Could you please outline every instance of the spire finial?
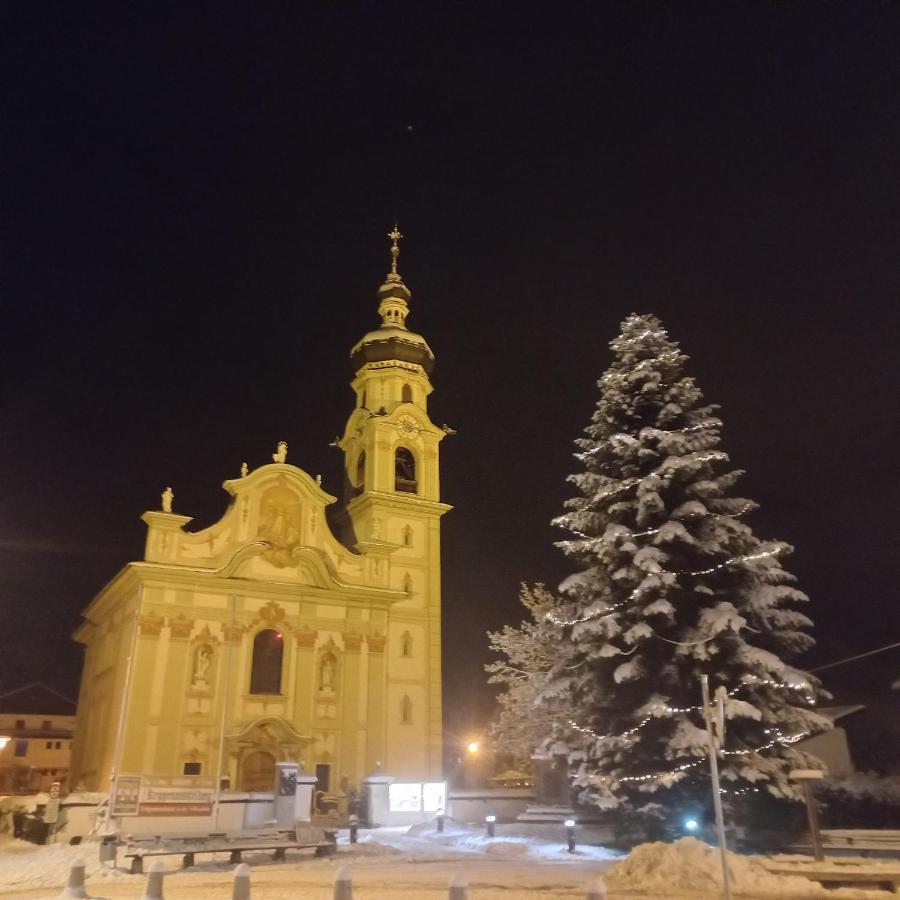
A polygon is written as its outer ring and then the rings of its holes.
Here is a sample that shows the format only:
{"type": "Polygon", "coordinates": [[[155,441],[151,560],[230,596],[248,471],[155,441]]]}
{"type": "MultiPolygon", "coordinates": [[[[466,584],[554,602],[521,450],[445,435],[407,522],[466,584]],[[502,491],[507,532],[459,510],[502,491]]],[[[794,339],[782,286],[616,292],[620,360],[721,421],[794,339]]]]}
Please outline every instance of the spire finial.
{"type": "Polygon", "coordinates": [[[390,251],[392,259],[391,264],[391,270],[390,275],[394,276],[394,280],[399,280],[399,275],[397,269],[397,263],[400,251],[398,244],[399,240],[404,237],[399,231],[396,221],[393,230],[386,235],[392,240],[392,244],[390,251]]]}

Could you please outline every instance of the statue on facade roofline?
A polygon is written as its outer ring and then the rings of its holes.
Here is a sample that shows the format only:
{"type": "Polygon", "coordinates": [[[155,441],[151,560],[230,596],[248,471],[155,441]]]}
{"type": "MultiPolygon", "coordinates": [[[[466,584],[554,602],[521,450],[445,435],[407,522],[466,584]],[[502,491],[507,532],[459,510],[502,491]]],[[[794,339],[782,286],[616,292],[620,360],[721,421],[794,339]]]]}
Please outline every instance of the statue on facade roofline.
{"type": "Polygon", "coordinates": [[[288,445],[285,441],[280,441],[277,446],[277,450],[272,457],[274,462],[279,463],[285,463],[286,461],[288,445]]]}
{"type": "Polygon", "coordinates": [[[162,511],[166,513],[172,513],[172,506],[174,497],[174,493],[171,487],[167,487],[161,494],[162,507],[162,511]]]}

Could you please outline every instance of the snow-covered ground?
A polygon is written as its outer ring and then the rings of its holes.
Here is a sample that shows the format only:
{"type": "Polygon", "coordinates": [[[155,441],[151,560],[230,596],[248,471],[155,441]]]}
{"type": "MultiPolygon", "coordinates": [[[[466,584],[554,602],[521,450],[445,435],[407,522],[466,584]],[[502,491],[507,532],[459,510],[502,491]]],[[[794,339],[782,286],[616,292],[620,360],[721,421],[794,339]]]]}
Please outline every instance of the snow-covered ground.
{"type": "MultiPolygon", "coordinates": [[[[448,881],[461,874],[469,881],[469,900],[571,900],[585,897],[587,885],[602,875],[610,898],[709,898],[721,896],[721,876],[718,852],[690,837],[673,844],[648,844],[637,848],[626,858],[604,847],[580,847],[570,856],[560,839],[558,826],[500,825],[493,840],[486,837],[482,829],[448,823],[445,833],[437,834],[431,826],[361,832],[359,845],[340,844],[337,859],[319,859],[290,853],[288,863],[273,863],[268,853],[245,854],[250,867],[253,900],[331,900],[335,873],[346,865],[352,874],[355,900],[396,900],[400,897],[427,900],[446,898],[448,881]]],[[[105,898],[140,898],[147,876],[132,876],[122,869],[102,868],[97,860],[97,845],[40,847],[7,838],[0,840],[0,899],[59,897],[73,860],[85,859],[90,896],[105,898]]],[[[742,898],[817,898],[824,897],[887,898],[884,892],[850,890],[828,891],[802,878],[771,875],[758,857],[730,856],[735,895],[742,898]]],[[[166,900],[229,900],[233,868],[222,853],[219,858],[198,856],[199,865],[187,871],[179,870],[180,856],[163,857],[170,873],[165,880],[166,900]]]]}

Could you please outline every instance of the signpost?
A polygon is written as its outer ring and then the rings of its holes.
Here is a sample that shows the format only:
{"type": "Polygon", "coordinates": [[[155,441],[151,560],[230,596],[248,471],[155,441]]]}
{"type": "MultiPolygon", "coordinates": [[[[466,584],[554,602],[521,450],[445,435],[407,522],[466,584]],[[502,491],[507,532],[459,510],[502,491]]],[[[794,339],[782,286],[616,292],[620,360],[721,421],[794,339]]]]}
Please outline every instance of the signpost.
{"type": "Polygon", "coordinates": [[[799,769],[790,771],[789,778],[802,782],[807,810],[811,839],[816,861],[824,861],[824,852],[819,825],[817,808],[813,790],[813,783],[823,778],[825,773],[821,770],[813,769],[799,769]]]}

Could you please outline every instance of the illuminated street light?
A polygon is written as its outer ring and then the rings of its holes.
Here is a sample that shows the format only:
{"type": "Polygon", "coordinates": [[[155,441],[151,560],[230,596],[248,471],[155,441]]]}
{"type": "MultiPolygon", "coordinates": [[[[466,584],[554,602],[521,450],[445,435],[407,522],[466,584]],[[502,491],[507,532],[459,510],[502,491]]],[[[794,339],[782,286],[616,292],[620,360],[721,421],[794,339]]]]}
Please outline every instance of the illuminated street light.
{"type": "Polygon", "coordinates": [[[467,751],[471,754],[476,754],[479,750],[479,743],[476,741],[470,741],[467,746],[467,751]]]}

